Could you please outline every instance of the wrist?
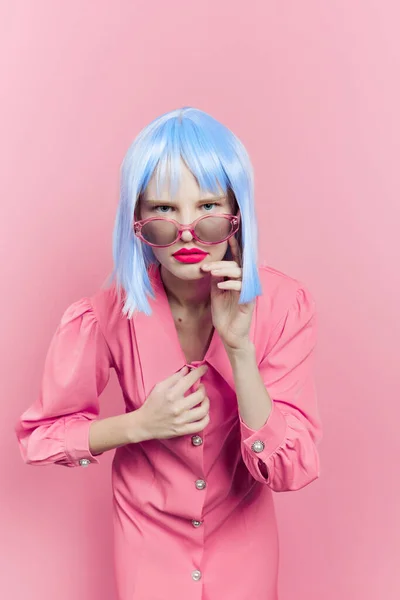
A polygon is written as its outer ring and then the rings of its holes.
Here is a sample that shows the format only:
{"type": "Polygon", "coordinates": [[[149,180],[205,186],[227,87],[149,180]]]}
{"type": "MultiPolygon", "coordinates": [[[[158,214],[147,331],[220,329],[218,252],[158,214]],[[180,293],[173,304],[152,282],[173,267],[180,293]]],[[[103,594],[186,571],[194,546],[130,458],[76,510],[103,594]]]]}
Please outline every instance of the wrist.
{"type": "Polygon", "coordinates": [[[146,440],[150,439],[151,437],[148,432],[145,425],[145,421],[143,417],[143,412],[142,407],[127,413],[126,412],[125,431],[125,435],[128,443],[139,443],[146,440]]]}
{"type": "Polygon", "coordinates": [[[225,348],[228,356],[231,361],[243,360],[244,359],[255,356],[255,345],[248,339],[234,348],[227,347],[225,348]]]}

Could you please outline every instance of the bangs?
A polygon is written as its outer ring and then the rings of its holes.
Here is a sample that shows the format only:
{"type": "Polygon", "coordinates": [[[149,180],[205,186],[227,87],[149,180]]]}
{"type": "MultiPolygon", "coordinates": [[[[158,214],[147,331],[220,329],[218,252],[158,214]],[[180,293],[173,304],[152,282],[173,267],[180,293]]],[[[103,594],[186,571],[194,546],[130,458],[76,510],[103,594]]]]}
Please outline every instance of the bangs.
{"type": "MultiPolygon", "coordinates": [[[[153,173],[155,177],[157,194],[161,195],[161,189],[168,185],[171,198],[176,195],[181,178],[182,160],[195,178],[202,192],[229,194],[230,184],[218,148],[218,141],[211,135],[209,131],[199,127],[189,118],[181,120],[172,118],[163,125],[158,132],[158,143],[152,145],[158,155],[150,158],[149,163],[155,164],[154,170],[146,178],[146,186],[153,173]],[[163,149],[160,153],[160,145],[163,149]]],[[[145,184],[141,191],[141,195],[144,190],[145,184]]]]}

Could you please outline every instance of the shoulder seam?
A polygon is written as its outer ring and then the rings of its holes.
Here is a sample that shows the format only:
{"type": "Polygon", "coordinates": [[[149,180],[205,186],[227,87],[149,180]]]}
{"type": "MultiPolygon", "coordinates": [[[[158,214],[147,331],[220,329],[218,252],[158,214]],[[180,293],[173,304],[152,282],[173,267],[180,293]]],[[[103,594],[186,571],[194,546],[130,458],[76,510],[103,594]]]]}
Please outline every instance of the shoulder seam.
{"type": "Polygon", "coordinates": [[[297,297],[298,290],[303,286],[299,285],[296,288],[295,292],[295,296],[293,301],[289,303],[283,315],[278,321],[276,325],[274,327],[271,332],[271,337],[278,327],[287,316],[291,308],[295,305],[297,297]]]}
{"type": "Polygon", "coordinates": [[[98,325],[99,330],[108,349],[109,354],[111,359],[111,365],[115,370],[115,363],[114,358],[107,340],[103,330],[100,324],[100,321],[96,312],[95,308],[91,299],[92,298],[88,296],[86,297],[89,303],[93,313],[96,321],[98,325]]]}

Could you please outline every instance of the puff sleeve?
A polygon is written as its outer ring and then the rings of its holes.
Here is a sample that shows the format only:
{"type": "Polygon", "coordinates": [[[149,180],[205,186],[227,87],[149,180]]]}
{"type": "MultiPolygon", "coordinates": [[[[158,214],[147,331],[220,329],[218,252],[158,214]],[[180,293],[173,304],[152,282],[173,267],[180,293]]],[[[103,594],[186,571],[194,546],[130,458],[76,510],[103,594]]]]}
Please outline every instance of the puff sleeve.
{"type": "Polygon", "coordinates": [[[86,466],[91,463],[99,464],[98,458],[92,455],[89,449],[89,429],[91,424],[99,415],[99,397],[108,382],[112,363],[109,349],[93,310],[89,298],[82,298],[68,307],[64,313],[50,343],[45,362],[40,391],[36,400],[20,417],[15,426],[20,452],[25,463],[35,465],[57,464],[69,467],[86,466]]]}
{"type": "Polygon", "coordinates": [[[317,319],[315,302],[307,289],[301,287],[296,290],[296,297],[273,331],[274,341],[272,347],[261,360],[259,371],[273,403],[272,411],[264,425],[258,430],[250,429],[240,417],[242,456],[248,469],[255,479],[267,485],[274,491],[281,492],[301,489],[319,477],[320,465],[317,447],[322,435],[313,371],[315,346],[317,337],[317,319]]]}

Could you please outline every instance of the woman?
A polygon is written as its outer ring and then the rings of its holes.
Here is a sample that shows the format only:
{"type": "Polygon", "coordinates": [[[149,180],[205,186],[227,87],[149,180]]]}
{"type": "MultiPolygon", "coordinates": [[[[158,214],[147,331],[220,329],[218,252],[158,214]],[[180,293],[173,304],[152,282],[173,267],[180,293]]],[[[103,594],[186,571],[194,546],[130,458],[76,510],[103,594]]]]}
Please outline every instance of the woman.
{"type": "Polygon", "coordinates": [[[35,403],[24,412],[15,428],[24,462],[37,465],[58,464],[70,467],[98,464],[100,454],[116,448],[112,466],[115,566],[119,600],[250,600],[276,600],[279,546],[272,493],[301,489],[319,476],[317,445],[322,435],[313,377],[316,318],[315,303],[309,291],[296,280],[272,268],[257,266],[257,236],[251,163],[241,143],[227,128],[202,111],[186,108],[163,115],[146,127],[133,143],[122,164],[121,193],[114,233],[114,268],[107,286],[92,296],[82,298],[67,308],[52,340],[45,363],[41,393],[35,403]],[[108,382],[111,367],[116,371],[126,404],[126,414],[99,420],[99,397],[108,382]]]}

